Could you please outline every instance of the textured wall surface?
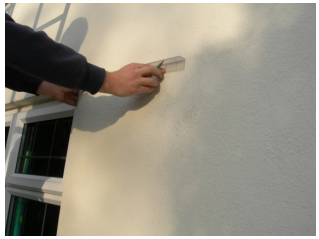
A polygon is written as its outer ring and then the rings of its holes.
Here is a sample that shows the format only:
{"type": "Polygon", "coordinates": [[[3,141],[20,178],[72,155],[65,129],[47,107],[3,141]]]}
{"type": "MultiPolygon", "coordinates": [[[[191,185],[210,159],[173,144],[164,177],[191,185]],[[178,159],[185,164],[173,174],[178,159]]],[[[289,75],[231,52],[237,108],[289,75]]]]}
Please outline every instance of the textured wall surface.
{"type": "Polygon", "coordinates": [[[186,67],[184,71],[167,74],[155,93],[124,98],[99,94],[93,96],[87,93],[82,95],[75,113],[64,178],[64,186],[58,231],[58,235],[315,235],[316,218],[315,125],[315,79],[315,4],[149,4],[71,4],[63,30],[64,34],[76,19],[83,19],[64,42],[88,57],[89,61],[112,71],[132,62],[146,63],[180,55],[186,59],[186,67]]]}

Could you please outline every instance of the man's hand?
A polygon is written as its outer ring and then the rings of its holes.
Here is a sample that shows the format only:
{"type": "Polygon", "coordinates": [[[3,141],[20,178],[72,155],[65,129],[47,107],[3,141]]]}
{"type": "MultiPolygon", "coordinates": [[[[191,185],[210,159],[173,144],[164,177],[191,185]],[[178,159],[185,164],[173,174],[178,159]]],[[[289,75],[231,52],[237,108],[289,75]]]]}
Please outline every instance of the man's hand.
{"type": "Polygon", "coordinates": [[[159,82],[151,76],[156,76],[157,78],[162,79],[166,69],[161,68],[159,69],[151,65],[145,64],[132,63],[123,67],[119,70],[114,72],[106,72],[104,82],[99,92],[105,93],[109,93],[114,95],[123,97],[137,94],[153,92],[156,88],[159,82]]]}
{"type": "Polygon", "coordinates": [[[60,102],[68,104],[72,106],[76,106],[77,105],[79,92],[78,90],[73,90],[60,86],[54,84],[46,81],[42,81],[37,91],[37,94],[50,96],[56,100],[60,102]]]}

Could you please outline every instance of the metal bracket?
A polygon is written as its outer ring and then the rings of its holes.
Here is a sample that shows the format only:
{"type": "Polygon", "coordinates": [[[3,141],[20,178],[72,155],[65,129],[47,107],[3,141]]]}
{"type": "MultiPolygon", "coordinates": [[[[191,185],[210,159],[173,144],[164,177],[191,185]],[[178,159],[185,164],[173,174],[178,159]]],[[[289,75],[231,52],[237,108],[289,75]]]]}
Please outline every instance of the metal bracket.
{"type": "MultiPolygon", "coordinates": [[[[184,70],[185,68],[185,60],[184,58],[180,56],[176,56],[176,57],[166,59],[165,58],[163,63],[161,67],[162,69],[163,67],[166,71],[166,73],[174,72],[184,70]]],[[[149,63],[148,64],[155,66],[157,66],[162,60],[160,60],[155,62],[149,63]]]]}

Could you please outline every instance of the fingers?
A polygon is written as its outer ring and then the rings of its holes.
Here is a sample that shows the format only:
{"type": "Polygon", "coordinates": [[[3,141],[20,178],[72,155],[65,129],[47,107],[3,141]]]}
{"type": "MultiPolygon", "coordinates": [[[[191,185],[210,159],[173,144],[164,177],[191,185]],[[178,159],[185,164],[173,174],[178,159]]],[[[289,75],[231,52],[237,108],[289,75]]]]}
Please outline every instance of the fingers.
{"type": "Polygon", "coordinates": [[[162,68],[159,69],[154,66],[146,64],[138,64],[137,62],[136,66],[137,66],[142,77],[140,78],[139,82],[140,88],[138,89],[142,92],[139,93],[147,93],[152,92],[155,90],[159,83],[157,80],[149,76],[155,76],[160,79],[162,79],[166,69],[162,68]]]}
{"type": "Polygon", "coordinates": [[[71,101],[76,101],[77,103],[78,99],[78,96],[74,95],[68,95],[68,99],[73,100],[71,101]]]}
{"type": "Polygon", "coordinates": [[[142,86],[156,87],[158,85],[158,81],[153,78],[149,77],[141,77],[139,81],[139,85],[142,86]]]}
{"type": "Polygon", "coordinates": [[[157,67],[151,65],[145,64],[137,64],[138,66],[139,71],[141,75],[142,76],[146,77],[151,76],[155,76],[160,79],[164,78],[163,77],[163,73],[165,73],[165,69],[161,68],[162,69],[158,69],[157,67]]]}
{"type": "Polygon", "coordinates": [[[102,86],[98,92],[107,93],[122,97],[129,96],[142,93],[146,93],[154,91],[157,86],[158,86],[159,82],[155,77],[162,79],[166,69],[161,68],[159,69],[154,66],[147,64],[132,63],[123,67],[117,71],[111,72],[106,72],[105,78],[102,86]]]}
{"type": "Polygon", "coordinates": [[[70,93],[77,98],[78,98],[79,94],[79,90],[72,90],[70,93]]]}
{"type": "Polygon", "coordinates": [[[60,90],[64,93],[72,94],[75,95],[79,95],[79,90],[76,90],[63,87],[60,87],[60,90]]]}
{"type": "Polygon", "coordinates": [[[165,72],[167,71],[163,68],[159,68],[159,69],[162,73],[163,74],[167,73],[165,72]]]}
{"type": "Polygon", "coordinates": [[[74,106],[77,106],[78,98],[78,91],[74,91],[76,90],[69,92],[65,94],[64,101],[64,103],[74,106]]]}
{"type": "Polygon", "coordinates": [[[139,93],[137,94],[149,93],[153,92],[156,88],[157,87],[145,86],[140,86],[139,91],[139,93]]]}

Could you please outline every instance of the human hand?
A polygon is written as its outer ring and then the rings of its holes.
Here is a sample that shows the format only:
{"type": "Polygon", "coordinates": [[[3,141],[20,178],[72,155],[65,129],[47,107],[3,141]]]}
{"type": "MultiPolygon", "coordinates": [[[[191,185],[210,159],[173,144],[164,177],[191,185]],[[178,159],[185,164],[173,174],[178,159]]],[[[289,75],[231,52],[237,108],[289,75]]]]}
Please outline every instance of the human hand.
{"type": "Polygon", "coordinates": [[[156,88],[159,82],[151,76],[155,76],[161,80],[165,71],[164,67],[159,69],[154,66],[146,64],[131,63],[114,72],[106,72],[104,82],[99,92],[105,93],[109,93],[114,95],[123,97],[138,94],[153,92],[156,88]]]}
{"type": "Polygon", "coordinates": [[[46,81],[43,81],[40,85],[37,91],[37,94],[50,96],[56,100],[62,103],[69,104],[67,105],[75,106],[77,105],[79,92],[78,90],[74,90],[70,89],[60,86],[54,84],[46,81]]]}
{"type": "Polygon", "coordinates": [[[78,98],[79,94],[79,90],[74,90],[62,87],[59,87],[59,90],[58,90],[53,98],[58,101],[72,106],[77,106],[78,98]]]}

